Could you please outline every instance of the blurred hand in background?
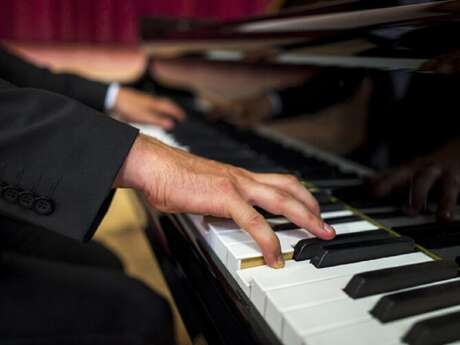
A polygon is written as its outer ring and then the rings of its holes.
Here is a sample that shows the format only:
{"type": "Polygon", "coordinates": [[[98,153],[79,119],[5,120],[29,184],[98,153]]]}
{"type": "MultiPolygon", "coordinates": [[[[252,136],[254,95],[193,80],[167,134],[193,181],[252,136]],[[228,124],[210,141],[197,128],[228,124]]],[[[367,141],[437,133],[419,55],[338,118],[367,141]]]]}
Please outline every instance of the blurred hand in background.
{"type": "Polygon", "coordinates": [[[149,124],[159,126],[166,130],[171,130],[174,126],[176,121],[183,121],[185,118],[185,113],[183,109],[171,100],[166,98],[158,97],[133,89],[125,87],[121,87],[119,91],[113,110],[121,119],[127,122],[133,122],[149,124]]]}
{"type": "Polygon", "coordinates": [[[429,201],[434,201],[436,205],[436,212],[438,220],[444,222],[452,221],[454,217],[454,212],[460,192],[460,158],[458,154],[460,147],[460,140],[456,139],[437,151],[417,159],[402,166],[385,172],[380,175],[372,182],[374,191],[376,195],[382,197],[388,195],[398,189],[405,186],[409,186],[410,193],[408,210],[410,214],[415,215],[426,209],[429,201]]]}

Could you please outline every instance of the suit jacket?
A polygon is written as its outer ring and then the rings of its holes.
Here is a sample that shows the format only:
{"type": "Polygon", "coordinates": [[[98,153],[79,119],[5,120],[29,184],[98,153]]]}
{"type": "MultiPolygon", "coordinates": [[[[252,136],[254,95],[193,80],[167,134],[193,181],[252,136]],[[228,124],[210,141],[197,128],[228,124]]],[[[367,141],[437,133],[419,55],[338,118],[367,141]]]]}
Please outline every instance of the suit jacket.
{"type": "Polygon", "coordinates": [[[39,89],[43,89],[58,93],[77,100],[97,110],[104,111],[104,103],[108,85],[106,84],[86,79],[73,74],[61,73],[52,73],[46,68],[41,68],[26,61],[13,54],[0,45],[0,78],[6,80],[19,87],[31,87],[39,89]]]}
{"type": "Polygon", "coordinates": [[[112,184],[138,133],[136,129],[112,119],[95,110],[103,107],[105,92],[101,85],[72,75],[53,75],[49,71],[29,65],[2,50],[0,54],[0,77],[8,78],[10,82],[0,79],[0,215],[6,217],[48,229],[79,240],[86,240],[90,239],[107,208],[113,193],[112,184]],[[37,89],[37,87],[46,88],[63,94],[37,89]],[[63,95],[72,96],[74,100],[63,95]]]}

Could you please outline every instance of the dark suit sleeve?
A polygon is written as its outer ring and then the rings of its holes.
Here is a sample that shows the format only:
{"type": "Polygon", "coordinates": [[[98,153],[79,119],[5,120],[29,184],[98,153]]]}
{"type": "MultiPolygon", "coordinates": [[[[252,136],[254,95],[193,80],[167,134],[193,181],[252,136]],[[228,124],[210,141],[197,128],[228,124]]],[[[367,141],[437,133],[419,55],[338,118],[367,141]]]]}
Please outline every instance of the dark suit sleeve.
{"type": "Polygon", "coordinates": [[[1,185],[0,214],[15,219],[52,230],[76,239],[87,240],[91,237],[107,208],[112,194],[112,184],[138,133],[136,129],[112,119],[74,100],[46,91],[28,88],[18,88],[0,79],[0,179],[1,185]]]}
{"type": "Polygon", "coordinates": [[[0,46],[0,78],[6,80],[19,87],[28,87],[42,89],[65,95],[100,111],[104,111],[104,103],[108,85],[106,84],[86,79],[72,74],[60,73],[53,73],[48,69],[38,67],[9,52],[4,47],[0,46]]]}

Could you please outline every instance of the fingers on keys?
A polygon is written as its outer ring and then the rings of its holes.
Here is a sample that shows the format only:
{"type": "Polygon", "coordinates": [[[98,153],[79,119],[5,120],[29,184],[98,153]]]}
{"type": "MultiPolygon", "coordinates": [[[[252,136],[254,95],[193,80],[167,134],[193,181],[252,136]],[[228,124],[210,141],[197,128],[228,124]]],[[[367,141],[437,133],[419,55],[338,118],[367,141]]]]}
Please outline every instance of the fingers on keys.
{"type": "MultiPolygon", "coordinates": [[[[248,200],[253,204],[261,207],[274,214],[283,215],[296,225],[307,230],[322,239],[330,239],[334,237],[335,233],[334,229],[322,220],[318,211],[319,207],[316,201],[311,195],[313,202],[309,201],[309,203],[303,202],[281,187],[274,187],[268,184],[254,183],[250,183],[245,187],[243,192],[248,200]],[[310,209],[312,203],[315,206],[313,211],[310,209]]],[[[299,184],[301,188],[306,189],[299,184]]]]}
{"type": "Polygon", "coordinates": [[[235,196],[229,204],[229,212],[231,217],[241,228],[247,231],[259,246],[261,250],[267,265],[276,268],[280,268],[284,266],[284,261],[281,253],[281,249],[279,240],[265,219],[246,201],[242,197],[235,196]]]}
{"type": "Polygon", "coordinates": [[[293,197],[306,205],[312,213],[319,217],[320,215],[320,209],[319,205],[317,201],[313,196],[300,182],[295,176],[284,174],[253,174],[254,179],[261,183],[269,185],[273,187],[278,188],[288,193],[293,197]]]}
{"type": "MultiPolygon", "coordinates": [[[[272,175],[274,182],[270,183],[262,183],[249,178],[241,179],[237,187],[238,193],[233,196],[228,206],[228,213],[240,227],[247,231],[260,247],[267,264],[273,267],[280,267],[284,266],[279,240],[268,223],[261,214],[256,211],[252,205],[259,206],[274,214],[283,215],[298,226],[307,230],[318,237],[324,239],[332,239],[335,235],[334,229],[323,221],[319,215],[319,207],[312,195],[297,181],[292,178],[282,178],[278,175],[272,175]],[[280,183],[284,181],[284,186],[280,183]]],[[[262,178],[268,182],[267,177],[262,178]]]]}

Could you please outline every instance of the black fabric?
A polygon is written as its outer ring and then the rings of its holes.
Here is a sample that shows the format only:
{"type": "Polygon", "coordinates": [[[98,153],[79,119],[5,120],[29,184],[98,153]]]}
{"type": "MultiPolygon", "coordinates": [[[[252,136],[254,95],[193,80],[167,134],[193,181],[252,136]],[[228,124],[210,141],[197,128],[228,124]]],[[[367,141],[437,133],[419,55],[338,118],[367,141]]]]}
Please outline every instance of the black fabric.
{"type": "Polygon", "coordinates": [[[103,111],[106,93],[108,88],[107,84],[102,83],[86,79],[73,74],[63,73],[51,73],[48,69],[38,67],[23,60],[0,45],[0,78],[8,81],[19,87],[26,87],[42,89],[61,94],[79,101],[99,111],[103,111]]]}
{"type": "Polygon", "coordinates": [[[54,212],[48,215],[41,215],[16,203],[9,203],[4,196],[0,200],[0,214],[48,229],[79,240],[87,240],[91,237],[107,208],[112,194],[112,184],[138,133],[134,128],[114,120],[80,103],[60,95],[38,89],[18,88],[0,80],[0,181],[19,190],[28,191],[52,201],[54,205],[54,212]]]}
{"type": "MultiPolygon", "coordinates": [[[[120,270],[97,264],[97,260],[87,265],[77,265],[72,263],[53,261],[22,255],[15,252],[2,252],[0,259],[0,341],[2,345],[96,345],[100,344],[133,345],[174,344],[171,310],[166,300],[155,293],[139,281],[128,277],[120,270]]],[[[82,249],[80,256],[88,253],[82,249]]],[[[95,253],[95,246],[90,252],[95,253]]]]}
{"type": "Polygon", "coordinates": [[[109,250],[93,241],[86,243],[74,240],[54,232],[25,223],[16,221],[4,217],[0,219],[0,253],[5,252],[13,252],[21,255],[38,258],[51,261],[61,261],[71,264],[89,266],[101,266],[108,268],[119,270],[123,270],[123,266],[120,260],[109,250]]]}
{"type": "Polygon", "coordinates": [[[168,302],[140,282],[125,275],[120,261],[108,250],[95,242],[82,245],[81,241],[90,239],[107,209],[113,195],[112,184],[138,133],[136,129],[106,117],[94,109],[102,109],[107,86],[70,75],[53,75],[47,70],[34,67],[0,49],[0,78],[6,78],[10,82],[0,79],[0,344],[5,345],[96,345],[100,344],[131,345],[172,344],[174,340],[172,315],[168,302]],[[28,197],[20,200],[19,195],[28,197]]]}
{"type": "Polygon", "coordinates": [[[127,276],[123,271],[123,264],[113,253],[103,246],[95,242],[84,244],[49,231],[3,218],[0,223],[0,344],[5,345],[96,345],[100,344],[133,345],[174,344],[172,313],[167,302],[140,282],[127,276]]]}

